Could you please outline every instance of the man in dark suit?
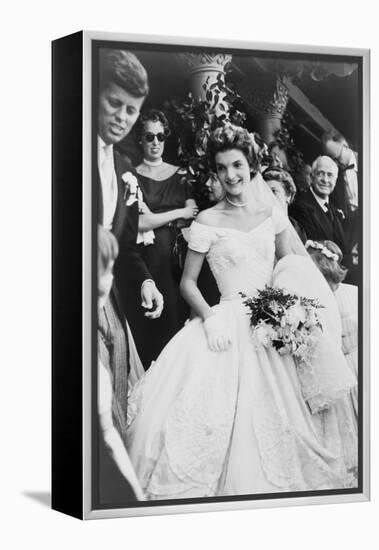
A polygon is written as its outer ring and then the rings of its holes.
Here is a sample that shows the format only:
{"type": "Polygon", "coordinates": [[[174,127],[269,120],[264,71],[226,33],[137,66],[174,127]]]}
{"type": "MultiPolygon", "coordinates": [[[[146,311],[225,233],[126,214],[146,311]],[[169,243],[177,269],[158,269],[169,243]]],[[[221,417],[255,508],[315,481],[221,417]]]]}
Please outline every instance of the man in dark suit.
{"type": "Polygon", "coordinates": [[[135,170],[130,163],[114,150],[114,145],[124,139],[132,129],[139,116],[141,108],[149,89],[146,71],[134,55],[128,51],[102,49],[99,53],[99,70],[100,81],[98,111],[98,174],[99,180],[98,207],[99,223],[115,235],[119,243],[119,256],[115,266],[115,276],[118,289],[125,308],[126,284],[135,286],[136,292],[140,292],[142,306],[147,310],[146,315],[152,319],[160,316],[163,306],[163,297],[156,287],[142,258],[136,243],[138,227],[138,203],[135,196],[137,182],[135,170]]]}
{"type": "MultiPolygon", "coordinates": [[[[112,383],[112,421],[100,422],[98,428],[98,490],[101,503],[123,503],[142,497],[135,479],[137,490],[132,488],[133,471],[125,447],[126,416],[129,361],[129,344],[126,320],[128,312],[126,306],[127,285],[131,285],[140,296],[140,303],[146,310],[145,315],[152,319],[159,317],[163,308],[163,298],[156,286],[140,254],[137,242],[139,207],[137,199],[137,183],[136,172],[130,163],[114,150],[114,146],[127,136],[137,120],[143,103],[148,92],[148,78],[145,70],[134,54],[123,50],[100,49],[99,54],[99,82],[97,152],[98,223],[102,227],[99,236],[106,230],[114,234],[118,244],[118,256],[114,266],[115,280],[107,300],[99,310],[98,323],[99,365],[107,369],[112,383]],[[112,430],[107,429],[111,423],[112,430]]],[[[107,377],[98,378],[99,395],[105,395],[107,377]]],[[[99,297],[101,289],[101,277],[99,276],[99,297]]],[[[99,258],[102,249],[99,244],[99,258]]],[[[101,420],[101,408],[99,404],[99,412],[101,420]]]]}
{"type": "Polygon", "coordinates": [[[344,214],[334,206],[330,200],[330,196],[333,192],[336,185],[338,170],[338,166],[330,157],[324,156],[320,156],[314,162],[312,166],[312,181],[309,189],[298,195],[293,204],[289,208],[289,215],[297,220],[303,227],[308,238],[312,240],[330,240],[336,243],[341,249],[345,256],[347,253],[346,241],[344,233],[343,224],[344,214]]]}

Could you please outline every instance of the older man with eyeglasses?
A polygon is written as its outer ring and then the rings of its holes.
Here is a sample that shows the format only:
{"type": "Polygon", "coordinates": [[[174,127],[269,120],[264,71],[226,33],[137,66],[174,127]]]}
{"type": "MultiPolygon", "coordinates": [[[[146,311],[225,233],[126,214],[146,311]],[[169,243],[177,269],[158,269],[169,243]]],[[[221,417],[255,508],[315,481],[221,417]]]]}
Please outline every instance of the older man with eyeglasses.
{"type": "Polygon", "coordinates": [[[330,240],[336,243],[341,249],[346,256],[347,248],[343,225],[345,215],[342,210],[336,208],[332,203],[330,196],[334,191],[336,184],[338,172],[338,166],[329,156],[320,156],[312,163],[312,178],[311,187],[297,196],[294,202],[289,208],[289,215],[296,219],[303,227],[309,239],[314,240],[330,240]]]}

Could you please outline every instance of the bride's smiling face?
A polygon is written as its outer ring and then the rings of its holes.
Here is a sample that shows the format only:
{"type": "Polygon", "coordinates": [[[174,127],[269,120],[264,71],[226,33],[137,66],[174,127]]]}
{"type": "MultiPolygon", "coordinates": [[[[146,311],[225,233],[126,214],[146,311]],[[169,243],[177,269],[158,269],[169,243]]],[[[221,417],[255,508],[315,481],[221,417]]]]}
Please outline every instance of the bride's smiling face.
{"type": "Polygon", "coordinates": [[[249,164],[243,152],[238,149],[232,149],[216,153],[215,158],[216,171],[219,179],[226,193],[234,196],[238,196],[245,190],[251,179],[249,164]]]}

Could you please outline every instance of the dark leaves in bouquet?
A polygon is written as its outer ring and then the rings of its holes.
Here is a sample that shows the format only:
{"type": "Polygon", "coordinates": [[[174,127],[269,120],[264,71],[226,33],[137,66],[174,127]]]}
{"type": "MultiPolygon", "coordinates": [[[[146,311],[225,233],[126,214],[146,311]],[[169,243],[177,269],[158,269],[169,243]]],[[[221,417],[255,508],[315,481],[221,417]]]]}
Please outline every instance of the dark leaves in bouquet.
{"type": "MultiPolygon", "coordinates": [[[[261,322],[265,322],[272,325],[276,325],[287,309],[295,304],[299,297],[293,294],[287,293],[283,289],[272,287],[266,285],[264,289],[258,290],[257,294],[254,298],[248,297],[244,293],[240,292],[241,297],[246,299],[242,303],[247,307],[250,318],[250,324],[253,328],[261,322]]],[[[316,300],[308,298],[300,297],[300,303],[304,306],[311,306],[318,309],[324,307],[316,300]]],[[[273,341],[273,345],[276,350],[283,346],[281,341],[273,341]]],[[[318,324],[319,328],[322,328],[321,324],[318,324]]]]}
{"type": "Polygon", "coordinates": [[[243,302],[246,307],[248,308],[250,317],[250,323],[253,327],[258,325],[261,320],[272,324],[273,320],[277,321],[280,316],[280,311],[284,312],[285,309],[295,304],[297,297],[288,293],[286,293],[281,289],[267,286],[263,289],[259,290],[257,296],[253,298],[249,297],[242,293],[239,294],[244,298],[246,298],[243,302]],[[279,311],[272,309],[272,304],[275,303],[279,309],[279,311]]]}

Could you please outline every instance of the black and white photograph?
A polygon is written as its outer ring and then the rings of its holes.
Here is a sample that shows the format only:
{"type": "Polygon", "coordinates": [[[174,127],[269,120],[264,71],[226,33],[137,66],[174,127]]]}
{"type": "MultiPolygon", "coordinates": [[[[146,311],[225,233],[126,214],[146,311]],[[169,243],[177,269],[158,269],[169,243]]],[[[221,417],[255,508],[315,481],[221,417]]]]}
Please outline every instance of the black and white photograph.
{"type": "Polygon", "coordinates": [[[316,499],[341,495],[347,500],[363,493],[364,447],[362,417],[365,395],[363,391],[367,363],[363,361],[364,277],[364,204],[369,182],[362,161],[368,157],[364,137],[364,85],[362,52],[312,51],[249,45],[204,45],[125,39],[91,41],[91,166],[93,269],[93,356],[91,376],[91,508],[96,511],[118,509],[142,516],[164,506],[167,513],[184,505],[260,503],[309,497],[316,499]]]}
{"type": "Polygon", "coordinates": [[[2,359],[1,547],[47,550],[125,548],[147,550],[241,549],[288,550],[355,550],[375,547],[379,506],[379,370],[379,307],[378,262],[379,138],[379,36],[374,2],[286,1],[254,2],[93,1],[54,3],[15,1],[3,7],[2,88],[2,359]]]}

